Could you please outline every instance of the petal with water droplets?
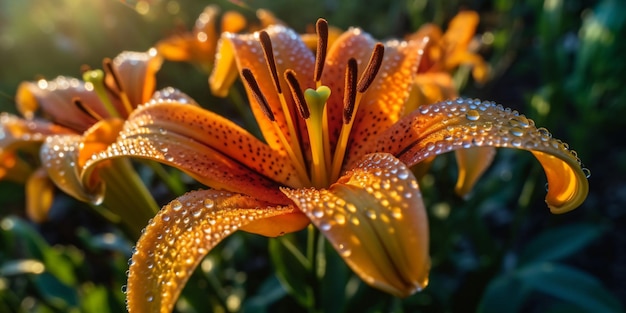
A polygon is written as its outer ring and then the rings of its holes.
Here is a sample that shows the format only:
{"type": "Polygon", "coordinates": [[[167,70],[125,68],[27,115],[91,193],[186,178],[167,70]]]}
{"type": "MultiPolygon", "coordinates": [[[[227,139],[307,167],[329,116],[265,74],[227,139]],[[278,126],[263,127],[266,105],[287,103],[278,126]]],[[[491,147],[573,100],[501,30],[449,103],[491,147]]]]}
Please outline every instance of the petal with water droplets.
{"type": "MultiPolygon", "coordinates": [[[[164,206],[149,224],[138,242],[131,260],[127,289],[128,310],[132,313],[171,312],[180,293],[191,274],[205,255],[224,238],[241,228],[252,223],[260,223],[273,217],[295,215],[303,215],[290,207],[272,206],[247,196],[214,190],[201,190],[186,194],[164,206]]],[[[292,227],[292,225],[287,224],[282,227],[292,227]]],[[[296,225],[302,228],[307,224],[296,225]]],[[[293,231],[293,228],[288,228],[287,231],[293,231]]]]}
{"type": "Polygon", "coordinates": [[[490,102],[481,102],[477,100],[460,99],[453,101],[443,102],[422,106],[401,120],[377,138],[377,144],[368,148],[374,151],[390,152],[410,166],[418,163],[432,156],[455,150],[476,147],[492,147],[513,148],[531,151],[541,163],[547,176],[549,187],[546,201],[552,213],[563,213],[580,206],[588,194],[588,182],[580,161],[567,145],[552,137],[547,130],[535,126],[533,121],[515,111],[490,102]]]}
{"type": "Polygon", "coordinates": [[[117,141],[104,152],[93,158],[87,166],[86,175],[90,175],[91,167],[104,160],[123,156],[145,158],[171,165],[188,173],[201,182],[211,187],[244,193],[272,202],[281,203],[288,201],[278,190],[278,182],[290,186],[301,186],[293,165],[286,156],[271,148],[234,123],[216,114],[198,107],[172,102],[145,105],[134,112],[128,120],[117,141]]]}
{"type": "Polygon", "coordinates": [[[430,263],[428,255],[428,222],[420,192],[414,176],[404,164],[389,154],[369,154],[359,164],[327,189],[282,189],[323,233],[351,268],[368,284],[397,296],[407,296],[425,287],[428,281],[428,274],[430,263]]]}

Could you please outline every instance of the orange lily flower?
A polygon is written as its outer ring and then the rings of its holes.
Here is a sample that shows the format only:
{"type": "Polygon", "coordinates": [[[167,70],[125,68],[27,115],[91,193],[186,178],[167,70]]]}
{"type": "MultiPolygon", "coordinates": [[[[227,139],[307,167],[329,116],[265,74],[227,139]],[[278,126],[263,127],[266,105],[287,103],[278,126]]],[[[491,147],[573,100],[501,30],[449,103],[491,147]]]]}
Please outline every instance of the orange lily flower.
{"type": "Polygon", "coordinates": [[[214,5],[210,5],[205,8],[196,21],[194,26],[191,32],[179,32],[159,41],[155,46],[159,54],[168,61],[184,61],[199,64],[202,68],[208,72],[213,64],[217,43],[221,32],[229,32],[236,33],[248,28],[257,29],[281,22],[275,18],[271,12],[264,10],[257,10],[257,16],[262,26],[248,25],[246,19],[243,15],[235,11],[228,11],[223,14],[220,21],[220,10],[218,6],[214,5]]]}
{"type": "MultiPolygon", "coordinates": [[[[24,119],[6,115],[0,121],[4,132],[11,134],[12,142],[2,142],[1,151],[8,151],[7,146],[26,146],[38,156],[41,145],[41,156],[42,169],[36,170],[27,183],[27,202],[35,205],[27,205],[27,212],[37,212],[30,215],[39,221],[43,218],[52,202],[52,186],[50,179],[62,190],[80,200],[100,205],[104,200],[104,206],[114,211],[118,216],[107,214],[111,218],[121,218],[128,227],[133,220],[135,224],[133,232],[138,236],[141,225],[159,209],[151,197],[137,197],[136,193],[150,195],[143,185],[137,183],[138,179],[131,169],[129,161],[117,160],[99,170],[104,174],[122,180],[119,189],[128,191],[138,200],[131,204],[148,209],[143,218],[139,218],[137,213],[131,221],[125,219],[129,214],[124,212],[125,205],[119,202],[131,203],[120,198],[122,194],[105,199],[103,191],[98,192],[94,189],[89,193],[74,192],[81,189],[74,186],[77,182],[71,174],[94,152],[105,147],[117,137],[116,131],[121,127],[123,121],[138,104],[148,101],[152,95],[155,85],[155,75],[162,62],[154,50],[145,53],[131,52],[124,52],[112,60],[106,58],[103,63],[105,72],[99,71],[87,71],[84,76],[87,81],[61,76],[49,81],[42,79],[36,82],[24,82],[18,88],[16,99],[17,107],[24,119]],[[45,157],[49,151],[54,151],[55,155],[61,154],[61,161],[45,157]],[[38,110],[49,122],[35,118],[38,110]],[[121,174],[114,174],[121,169],[126,170],[121,174]],[[70,167],[58,169],[66,163],[70,167]],[[74,158],[68,156],[81,155],[74,158]]],[[[93,188],[97,188],[94,180],[89,188],[93,188]]],[[[134,206],[130,211],[140,212],[134,206]]],[[[7,158],[3,152],[3,160],[7,158]]]]}
{"type": "Polygon", "coordinates": [[[417,42],[391,41],[381,44],[359,29],[349,29],[327,49],[327,24],[322,19],[317,24],[319,36],[317,54],[313,55],[295,32],[283,26],[271,26],[260,32],[245,35],[223,34],[215,74],[236,64],[244,81],[252,108],[264,137],[260,140],[230,120],[198,107],[172,101],[147,103],[132,113],[115,143],[84,164],[82,181],[89,181],[91,169],[106,161],[128,156],[155,160],[179,168],[213,189],[189,192],[166,205],[148,224],[132,255],[127,288],[129,312],[170,312],[191,273],[205,255],[222,239],[238,230],[270,236],[277,236],[302,229],[311,222],[322,232],[350,267],[368,284],[397,296],[408,296],[428,284],[429,261],[428,223],[419,187],[410,167],[433,155],[479,146],[514,148],[531,151],[545,168],[550,189],[545,200],[553,213],[561,213],[578,207],[587,196],[588,182],[578,159],[568,147],[519,113],[493,103],[462,99],[425,105],[403,117],[403,112],[423,51],[417,42]]]}
{"type": "Polygon", "coordinates": [[[416,106],[459,97],[451,74],[459,65],[467,65],[472,66],[472,75],[477,82],[484,82],[488,79],[489,67],[481,56],[471,51],[470,46],[479,22],[479,14],[474,11],[460,11],[449,23],[445,34],[438,25],[430,24],[423,25],[413,35],[408,36],[408,40],[426,40],[427,42],[415,82],[416,89],[412,105],[416,106]]]}

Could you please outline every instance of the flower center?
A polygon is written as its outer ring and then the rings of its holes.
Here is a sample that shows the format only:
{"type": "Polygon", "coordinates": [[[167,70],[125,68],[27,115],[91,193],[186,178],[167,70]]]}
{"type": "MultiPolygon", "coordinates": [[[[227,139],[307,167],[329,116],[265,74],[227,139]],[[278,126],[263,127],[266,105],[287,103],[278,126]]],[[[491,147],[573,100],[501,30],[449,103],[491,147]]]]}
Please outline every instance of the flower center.
{"type": "MultiPolygon", "coordinates": [[[[83,74],[83,79],[86,83],[86,88],[94,91],[102,103],[104,108],[110,117],[118,117],[127,116],[134,111],[127,94],[124,90],[110,59],[105,58],[103,62],[104,67],[104,71],[99,69],[93,70],[86,70],[83,74]],[[115,96],[117,102],[121,102],[123,107],[122,112],[115,106],[111,100],[111,95],[115,96]]],[[[83,103],[79,97],[73,100],[75,105],[80,109],[97,120],[105,119],[88,106],[83,103]]]]}
{"type": "MultiPolygon", "coordinates": [[[[322,74],[325,62],[328,45],[328,25],[325,20],[319,19],[316,25],[318,40],[315,62],[314,78],[316,89],[310,89],[302,90],[294,70],[288,69],[283,73],[296,107],[295,110],[289,108],[283,91],[281,87],[270,38],[268,32],[260,31],[259,37],[275,89],[279,96],[281,107],[287,126],[287,134],[275,123],[275,129],[289,156],[296,166],[299,176],[305,184],[320,188],[328,186],[339,178],[348,146],[348,142],[362,96],[367,90],[376,76],[381,66],[384,53],[384,45],[380,43],[376,44],[365,70],[359,78],[357,59],[349,58],[345,73],[345,83],[343,99],[343,121],[338,138],[334,146],[330,139],[327,112],[327,102],[330,96],[331,90],[322,83],[322,74]],[[298,132],[296,118],[304,119],[307,134],[303,135],[298,132]],[[299,139],[308,136],[309,150],[303,150],[299,139]],[[304,155],[305,151],[310,151],[311,164],[307,166],[304,155]],[[292,111],[298,111],[296,116],[292,116],[292,111]]],[[[244,67],[241,75],[259,104],[266,117],[271,121],[276,122],[274,115],[251,70],[244,67]]]]}

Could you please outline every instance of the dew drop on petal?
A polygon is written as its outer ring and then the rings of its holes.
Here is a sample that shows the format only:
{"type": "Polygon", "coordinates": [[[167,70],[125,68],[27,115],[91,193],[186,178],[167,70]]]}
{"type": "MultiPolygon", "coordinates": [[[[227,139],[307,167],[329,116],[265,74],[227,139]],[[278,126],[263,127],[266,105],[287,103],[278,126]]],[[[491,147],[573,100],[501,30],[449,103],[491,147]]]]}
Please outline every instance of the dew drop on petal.
{"type": "Polygon", "coordinates": [[[340,213],[336,213],[333,217],[334,217],[334,219],[337,224],[341,225],[345,224],[346,220],[346,216],[340,213]]]}
{"type": "Polygon", "coordinates": [[[466,118],[469,120],[474,121],[478,120],[480,117],[480,113],[478,111],[474,110],[468,110],[466,114],[466,118]]]}
{"type": "Polygon", "coordinates": [[[203,202],[204,207],[208,209],[212,209],[213,208],[215,204],[213,200],[211,199],[204,199],[203,202]]]}
{"type": "Polygon", "coordinates": [[[180,201],[176,200],[175,200],[171,202],[171,208],[175,211],[180,211],[182,208],[182,203],[180,201]]]}
{"type": "Polygon", "coordinates": [[[522,129],[518,127],[512,127],[509,132],[513,135],[519,137],[523,135],[524,133],[522,129]]]}

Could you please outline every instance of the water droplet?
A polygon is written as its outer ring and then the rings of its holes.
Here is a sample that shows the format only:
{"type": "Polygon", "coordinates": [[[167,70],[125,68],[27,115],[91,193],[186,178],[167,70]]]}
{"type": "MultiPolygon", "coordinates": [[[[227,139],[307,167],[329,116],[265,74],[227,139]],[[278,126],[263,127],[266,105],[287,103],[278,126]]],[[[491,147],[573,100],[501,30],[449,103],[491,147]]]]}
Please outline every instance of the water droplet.
{"type": "Polygon", "coordinates": [[[176,211],[176,212],[181,210],[182,208],[182,203],[177,200],[173,200],[170,205],[173,210],[176,211]]]}
{"type": "Polygon", "coordinates": [[[466,118],[469,120],[474,121],[478,120],[480,117],[480,113],[478,111],[474,110],[468,110],[466,114],[466,118]]]}
{"type": "Polygon", "coordinates": [[[587,179],[591,177],[591,171],[587,168],[582,168],[582,170],[585,175],[587,179]]]}
{"type": "Polygon", "coordinates": [[[391,216],[396,219],[398,219],[402,218],[402,210],[399,208],[393,208],[391,212],[391,216]]]}
{"type": "Polygon", "coordinates": [[[204,199],[203,202],[204,207],[208,209],[212,209],[214,207],[215,203],[212,199],[204,199]]]}
{"type": "Polygon", "coordinates": [[[126,294],[127,292],[127,285],[122,285],[121,290],[122,293],[126,294]]]}
{"type": "Polygon", "coordinates": [[[377,217],[376,212],[374,210],[370,209],[369,208],[366,212],[366,216],[372,220],[375,220],[377,217]]]}
{"type": "Polygon", "coordinates": [[[518,127],[512,127],[509,131],[511,135],[517,136],[519,137],[523,135],[524,133],[522,129],[518,127]]]}
{"type": "Polygon", "coordinates": [[[343,244],[339,244],[338,246],[338,250],[339,254],[343,257],[349,257],[351,254],[351,250],[343,244]]]}
{"type": "Polygon", "coordinates": [[[340,213],[336,213],[333,217],[337,224],[341,225],[345,224],[346,220],[346,216],[340,213]]]}
{"type": "Polygon", "coordinates": [[[324,221],[320,223],[320,230],[325,231],[329,231],[331,229],[331,225],[327,222],[324,221]]]}
{"type": "Polygon", "coordinates": [[[347,203],[349,204],[346,204],[346,208],[349,212],[354,213],[358,210],[357,209],[355,205],[351,203],[347,203]]]}

